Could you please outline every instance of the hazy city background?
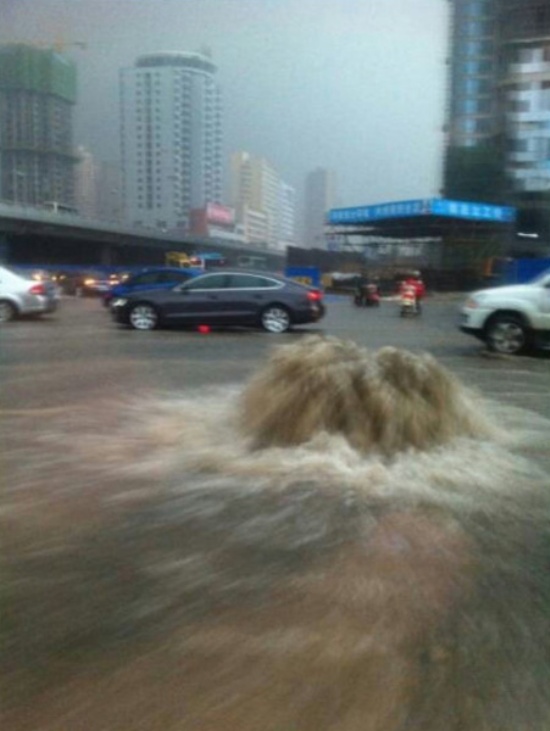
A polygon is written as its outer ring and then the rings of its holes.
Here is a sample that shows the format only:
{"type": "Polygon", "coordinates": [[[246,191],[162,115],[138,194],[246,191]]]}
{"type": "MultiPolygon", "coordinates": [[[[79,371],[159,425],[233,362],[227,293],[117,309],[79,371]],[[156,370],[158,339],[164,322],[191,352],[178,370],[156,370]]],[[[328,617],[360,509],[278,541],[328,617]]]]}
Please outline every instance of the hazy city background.
{"type": "Polygon", "coordinates": [[[201,52],[211,54],[223,100],[223,155],[224,203],[230,203],[230,155],[240,150],[268,160],[283,181],[296,190],[296,228],[302,231],[305,177],[318,167],[332,171],[337,182],[337,197],[331,204],[350,205],[437,195],[441,185],[446,76],[447,2],[435,0],[194,0],[0,0],[0,43],[23,42],[46,48],[54,45],[77,65],[77,102],[74,109],[74,141],[99,161],[117,165],[120,161],[119,70],[133,66],[138,56],[159,51],[201,52]]]}

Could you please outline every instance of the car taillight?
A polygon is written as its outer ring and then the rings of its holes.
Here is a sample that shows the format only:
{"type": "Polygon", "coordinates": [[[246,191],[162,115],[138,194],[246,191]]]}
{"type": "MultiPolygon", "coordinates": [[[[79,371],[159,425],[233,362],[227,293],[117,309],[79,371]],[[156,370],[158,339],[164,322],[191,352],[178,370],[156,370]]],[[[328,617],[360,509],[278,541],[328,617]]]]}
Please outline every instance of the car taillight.
{"type": "Polygon", "coordinates": [[[29,292],[30,294],[35,295],[45,295],[46,293],[46,289],[44,284],[42,283],[37,283],[30,287],[29,292]]]}
{"type": "Polygon", "coordinates": [[[313,301],[320,301],[322,298],[322,294],[320,291],[316,290],[310,290],[312,291],[308,291],[307,296],[308,300],[313,301]]]}

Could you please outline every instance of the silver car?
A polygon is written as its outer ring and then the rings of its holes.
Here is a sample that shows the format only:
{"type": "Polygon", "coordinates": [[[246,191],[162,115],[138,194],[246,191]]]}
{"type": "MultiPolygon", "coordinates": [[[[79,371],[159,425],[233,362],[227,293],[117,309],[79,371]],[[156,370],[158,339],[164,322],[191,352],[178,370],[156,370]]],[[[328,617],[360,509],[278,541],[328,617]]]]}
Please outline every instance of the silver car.
{"type": "Polygon", "coordinates": [[[0,323],[4,323],[21,316],[30,315],[39,315],[55,311],[58,303],[58,290],[54,283],[47,278],[35,279],[29,274],[18,273],[15,269],[0,265],[0,323]]]}

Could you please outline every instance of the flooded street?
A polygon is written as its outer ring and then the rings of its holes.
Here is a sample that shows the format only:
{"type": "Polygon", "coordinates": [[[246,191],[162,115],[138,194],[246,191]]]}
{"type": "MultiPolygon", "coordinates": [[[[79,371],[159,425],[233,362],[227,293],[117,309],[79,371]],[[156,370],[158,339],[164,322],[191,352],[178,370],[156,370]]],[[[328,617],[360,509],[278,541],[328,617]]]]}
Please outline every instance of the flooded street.
{"type": "Polygon", "coordinates": [[[341,301],[319,326],[283,336],[244,331],[203,334],[173,331],[138,333],[117,329],[94,301],[69,301],[55,321],[17,323],[2,330],[2,436],[5,483],[1,507],[4,622],[0,637],[5,659],[0,672],[5,727],[18,731],[234,730],[441,731],[542,731],[550,719],[547,686],[550,675],[550,583],[547,570],[550,540],[550,366],[547,358],[491,358],[454,328],[455,302],[430,301],[422,321],[401,321],[388,302],[376,313],[357,311],[341,301]],[[529,708],[529,719],[518,717],[518,707],[529,708]]]}
{"type": "Polygon", "coordinates": [[[547,354],[531,357],[510,357],[492,356],[474,339],[459,332],[456,326],[460,297],[441,296],[428,299],[422,319],[399,319],[397,302],[384,302],[380,309],[357,309],[342,297],[329,298],[327,317],[318,324],[283,335],[269,336],[259,331],[233,329],[204,335],[193,331],[168,330],[138,333],[114,325],[96,299],[65,299],[58,314],[40,321],[17,322],[0,330],[0,372],[3,386],[0,396],[4,428],[13,439],[16,431],[12,418],[29,416],[27,429],[46,432],[56,415],[65,414],[77,425],[81,422],[83,408],[102,415],[106,430],[118,411],[118,405],[131,400],[168,394],[172,398],[229,385],[238,388],[257,371],[275,345],[294,343],[311,333],[323,333],[354,342],[373,351],[387,345],[417,352],[428,352],[465,383],[479,390],[481,395],[504,405],[515,406],[550,419],[550,361],[547,354]]]}

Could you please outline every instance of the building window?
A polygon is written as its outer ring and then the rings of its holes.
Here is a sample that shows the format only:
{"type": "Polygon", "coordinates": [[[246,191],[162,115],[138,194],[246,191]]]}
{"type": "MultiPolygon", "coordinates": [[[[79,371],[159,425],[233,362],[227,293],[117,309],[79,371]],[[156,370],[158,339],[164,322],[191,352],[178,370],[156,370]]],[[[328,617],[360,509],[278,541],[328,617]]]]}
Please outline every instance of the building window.
{"type": "Polygon", "coordinates": [[[533,63],[536,59],[536,49],[530,48],[522,48],[518,50],[518,59],[519,63],[533,63]]]}
{"type": "Polygon", "coordinates": [[[529,102],[526,100],[518,100],[512,99],[508,101],[508,111],[512,113],[520,113],[529,111],[529,102]]]}
{"type": "Polygon", "coordinates": [[[463,119],[458,121],[459,131],[464,134],[474,134],[476,130],[476,123],[475,119],[463,119]]]}

